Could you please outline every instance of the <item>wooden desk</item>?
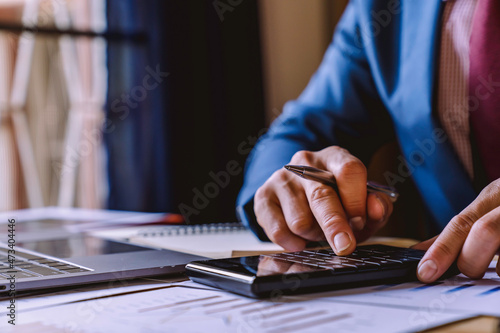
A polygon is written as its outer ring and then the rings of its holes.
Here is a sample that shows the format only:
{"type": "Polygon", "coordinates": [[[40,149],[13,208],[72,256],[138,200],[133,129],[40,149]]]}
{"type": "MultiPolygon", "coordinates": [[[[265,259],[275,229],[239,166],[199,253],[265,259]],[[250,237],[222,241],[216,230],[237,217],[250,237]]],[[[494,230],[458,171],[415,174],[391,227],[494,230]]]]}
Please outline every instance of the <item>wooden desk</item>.
{"type": "Polygon", "coordinates": [[[468,333],[472,332],[477,333],[496,333],[500,332],[500,318],[487,316],[478,317],[445,325],[440,327],[429,330],[423,332],[430,333],[468,333]]]}

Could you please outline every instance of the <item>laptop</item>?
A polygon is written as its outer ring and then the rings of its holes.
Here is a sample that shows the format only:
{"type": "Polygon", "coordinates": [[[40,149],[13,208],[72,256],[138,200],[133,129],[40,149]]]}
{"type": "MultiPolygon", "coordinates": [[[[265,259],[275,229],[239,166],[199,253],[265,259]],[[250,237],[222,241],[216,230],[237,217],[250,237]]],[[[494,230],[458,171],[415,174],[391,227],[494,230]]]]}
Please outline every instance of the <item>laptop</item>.
{"type": "Polygon", "coordinates": [[[13,241],[8,241],[8,234],[7,225],[0,226],[0,294],[16,292],[16,293],[39,289],[49,289],[86,284],[144,277],[183,273],[187,263],[193,260],[207,259],[200,256],[192,255],[169,250],[151,248],[127,243],[123,241],[102,238],[88,233],[76,233],[67,231],[67,227],[78,222],[63,220],[37,220],[35,221],[17,222],[13,241]]]}

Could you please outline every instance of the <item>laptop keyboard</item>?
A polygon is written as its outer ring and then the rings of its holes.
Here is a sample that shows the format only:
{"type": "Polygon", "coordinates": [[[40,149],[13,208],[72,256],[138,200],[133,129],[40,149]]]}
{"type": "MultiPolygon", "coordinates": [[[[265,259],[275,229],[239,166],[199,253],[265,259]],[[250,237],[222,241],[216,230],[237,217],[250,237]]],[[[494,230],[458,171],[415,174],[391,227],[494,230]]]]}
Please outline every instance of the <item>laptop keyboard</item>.
{"type": "Polygon", "coordinates": [[[358,247],[351,255],[343,256],[337,256],[331,249],[311,250],[306,250],[288,253],[282,253],[267,255],[263,255],[260,257],[266,257],[292,264],[301,264],[317,269],[328,269],[341,272],[366,271],[397,268],[411,263],[418,262],[423,256],[425,252],[418,250],[403,248],[397,248],[381,245],[369,245],[358,247]]]}
{"type": "Polygon", "coordinates": [[[16,279],[58,275],[85,272],[92,270],[88,269],[62,261],[57,260],[20,251],[16,249],[13,263],[13,268],[11,268],[11,262],[9,262],[8,250],[0,247],[0,280],[7,280],[9,276],[15,274],[16,279]]]}

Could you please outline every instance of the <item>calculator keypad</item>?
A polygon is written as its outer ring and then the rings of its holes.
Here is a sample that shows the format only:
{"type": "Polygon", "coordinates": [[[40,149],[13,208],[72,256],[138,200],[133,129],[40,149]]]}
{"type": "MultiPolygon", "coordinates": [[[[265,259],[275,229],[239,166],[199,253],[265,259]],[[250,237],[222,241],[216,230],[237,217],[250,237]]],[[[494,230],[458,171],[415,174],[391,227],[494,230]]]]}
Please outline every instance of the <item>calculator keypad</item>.
{"type": "Polygon", "coordinates": [[[308,250],[286,253],[282,253],[267,255],[263,255],[260,257],[279,261],[284,263],[305,265],[315,269],[326,269],[338,272],[367,271],[393,269],[417,262],[422,258],[425,252],[423,251],[411,249],[390,247],[382,245],[368,245],[358,247],[352,254],[345,256],[338,256],[330,249],[308,250]]]}

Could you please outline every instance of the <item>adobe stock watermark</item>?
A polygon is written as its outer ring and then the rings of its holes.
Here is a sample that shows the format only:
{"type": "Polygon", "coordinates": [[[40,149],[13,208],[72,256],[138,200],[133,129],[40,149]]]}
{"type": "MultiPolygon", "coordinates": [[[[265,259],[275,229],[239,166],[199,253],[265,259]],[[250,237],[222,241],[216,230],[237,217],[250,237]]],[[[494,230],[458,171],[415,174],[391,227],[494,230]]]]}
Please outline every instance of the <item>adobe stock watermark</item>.
{"type": "Polygon", "coordinates": [[[236,7],[240,5],[243,1],[244,0],[213,0],[212,4],[221,22],[225,21],[225,17],[226,13],[230,13],[233,12],[236,7]]]}
{"type": "Polygon", "coordinates": [[[9,304],[7,307],[7,311],[8,323],[11,325],[15,325],[16,317],[16,275],[17,271],[15,267],[16,257],[16,249],[15,226],[16,222],[15,219],[8,219],[8,230],[7,234],[8,238],[7,242],[8,250],[7,261],[9,270],[5,273],[9,276],[6,276],[7,280],[9,283],[8,295],[9,299],[9,304]]]}
{"type": "Polygon", "coordinates": [[[355,38],[354,44],[357,48],[361,50],[365,47],[363,40],[370,41],[380,35],[381,32],[391,24],[395,15],[399,15],[401,12],[401,0],[391,0],[387,3],[387,7],[378,11],[371,10],[370,14],[370,18],[367,22],[363,22],[358,30],[359,32],[358,38],[355,38]]]}
{"type": "MultiPolygon", "coordinates": [[[[200,187],[196,187],[192,189],[193,195],[192,201],[190,205],[181,202],[178,207],[180,213],[183,217],[186,223],[189,223],[191,218],[198,215],[210,204],[211,200],[215,198],[219,195],[221,190],[225,189],[230,184],[232,177],[240,175],[243,171],[243,167],[237,160],[231,160],[226,163],[225,169],[217,172],[210,171],[209,174],[211,181],[200,187]]],[[[258,136],[248,136],[246,140],[242,142],[238,145],[238,153],[243,156],[248,155],[258,140],[258,136]]]]}
{"type": "MultiPolygon", "coordinates": [[[[225,169],[216,172],[210,171],[208,175],[211,180],[207,183],[199,187],[192,188],[193,195],[190,205],[184,202],[179,204],[178,208],[186,223],[189,223],[193,216],[198,216],[210,203],[214,199],[220,194],[221,190],[225,189],[230,183],[232,178],[241,174],[245,167],[235,160],[231,160],[226,163],[225,169]]],[[[243,141],[238,144],[237,151],[240,156],[248,156],[263,134],[267,133],[272,135],[273,131],[281,124],[282,120],[279,117],[274,120],[272,128],[263,128],[255,135],[250,135],[243,141]]],[[[280,113],[277,108],[273,108],[272,113],[273,117],[276,116],[280,113]]],[[[261,145],[258,149],[260,150],[266,148],[261,145]]]]}
{"type": "Polygon", "coordinates": [[[471,113],[478,110],[480,106],[480,102],[488,99],[494,95],[498,93],[497,89],[500,89],[500,82],[493,79],[493,74],[489,74],[487,78],[483,76],[478,76],[477,79],[479,83],[476,87],[473,95],[468,96],[468,106],[471,113]]]}
{"type": "Polygon", "coordinates": [[[455,104],[444,112],[443,116],[443,120],[454,128],[464,132],[468,127],[470,114],[479,110],[481,102],[485,101],[494,96],[500,92],[500,81],[494,79],[491,73],[488,77],[480,76],[476,77],[479,84],[475,87],[474,91],[463,100],[455,104]]]}
{"type": "MultiPolygon", "coordinates": [[[[444,122],[450,124],[451,127],[463,132],[468,130],[470,114],[479,110],[481,102],[485,101],[494,96],[500,92],[500,81],[495,80],[491,73],[487,77],[483,76],[479,76],[476,78],[479,83],[471,94],[469,94],[463,102],[455,104],[452,108],[445,110],[442,117],[444,122]]],[[[426,158],[435,152],[437,144],[441,144],[450,139],[443,128],[436,128],[432,133],[431,137],[423,140],[415,140],[415,144],[418,148],[410,153],[406,161],[403,155],[397,157],[399,162],[397,174],[386,170],[384,177],[388,185],[392,186],[403,182],[413,174],[415,168],[423,164],[426,158]]]]}
{"type": "Polygon", "coordinates": [[[289,293],[293,293],[300,289],[310,278],[307,266],[295,263],[291,264],[284,261],[272,259],[271,257],[260,257],[257,275],[260,271],[265,275],[267,271],[273,271],[277,270],[288,273],[281,276],[281,284],[282,288],[272,290],[266,302],[262,307],[256,308],[250,308],[246,316],[242,316],[238,323],[237,332],[260,332],[270,323],[267,320],[274,315],[269,313],[271,309],[278,307],[284,304],[283,297],[289,293]]]}
{"type": "Polygon", "coordinates": [[[114,278],[108,281],[106,287],[99,290],[97,295],[86,301],[79,302],[72,316],[68,318],[61,318],[57,324],[60,325],[62,332],[79,332],[82,325],[90,325],[95,322],[112,307],[119,305],[120,295],[127,294],[127,289],[122,289],[132,285],[130,278],[125,272],[112,272],[113,277],[114,278]]]}
{"type": "Polygon", "coordinates": [[[421,331],[428,328],[430,322],[435,322],[437,316],[447,310],[448,305],[453,304],[461,294],[461,290],[457,290],[452,292],[445,292],[441,293],[437,296],[429,301],[426,306],[421,307],[420,309],[412,313],[408,319],[411,326],[418,326],[421,331]]]}
{"type": "MultiPolygon", "coordinates": [[[[129,92],[122,93],[120,97],[112,101],[110,105],[110,114],[117,117],[118,121],[124,121],[129,115],[132,109],[136,108],[147,98],[149,93],[160,86],[170,74],[166,72],[161,71],[160,66],[156,65],[155,69],[149,66],[145,66],[145,74],[140,84],[131,88],[129,92]]],[[[66,145],[64,152],[65,159],[61,162],[53,162],[53,168],[59,179],[69,172],[78,167],[80,160],[84,157],[88,156],[93,152],[95,148],[101,145],[103,135],[111,133],[116,129],[116,124],[109,118],[104,121],[101,127],[85,130],[81,133],[81,137],[76,148],[66,145]]],[[[94,106],[99,108],[101,106],[94,106]]]]}
{"type": "Polygon", "coordinates": [[[432,133],[430,138],[426,138],[422,140],[416,139],[414,142],[418,148],[412,151],[409,155],[407,160],[402,154],[397,157],[398,163],[397,174],[390,171],[385,171],[383,175],[388,186],[395,186],[396,184],[405,182],[412,175],[415,170],[415,168],[423,164],[428,157],[435,153],[437,145],[445,142],[449,139],[443,128],[435,128],[432,133]]]}

